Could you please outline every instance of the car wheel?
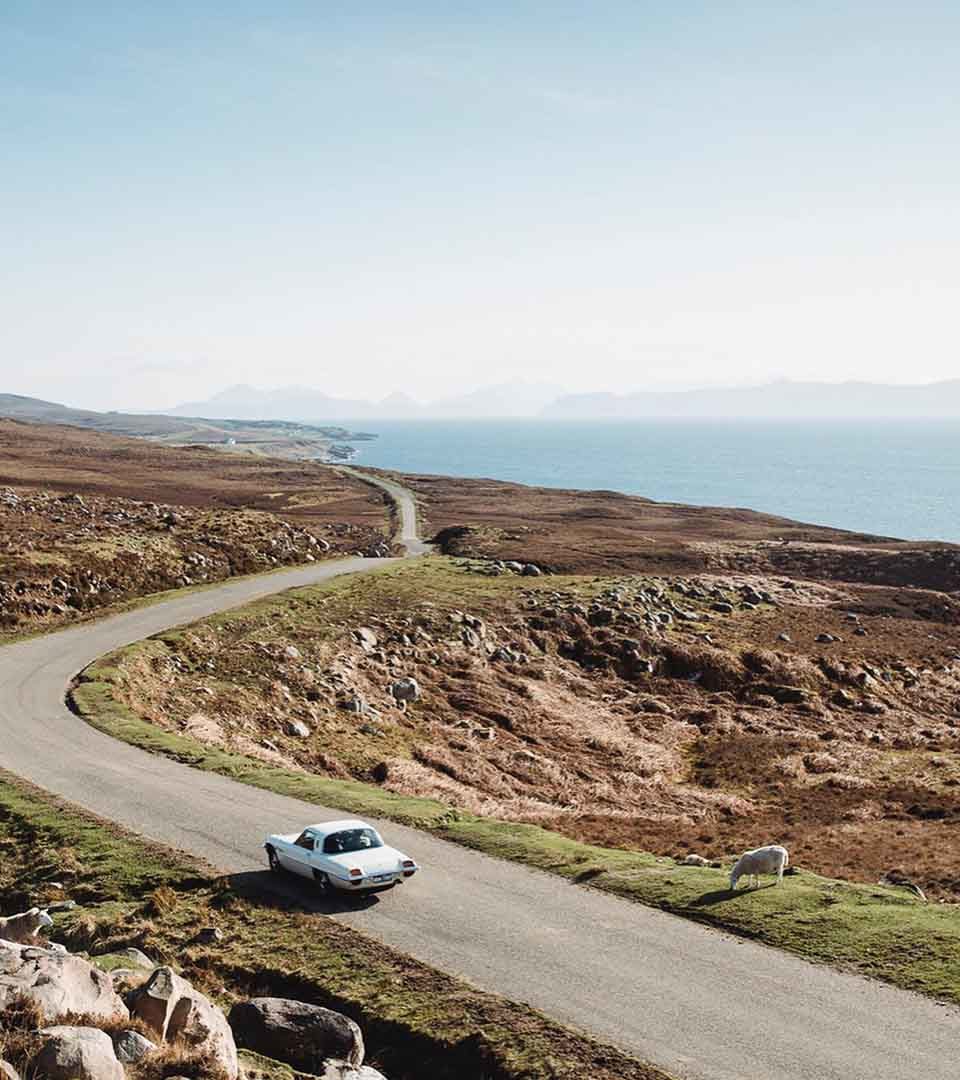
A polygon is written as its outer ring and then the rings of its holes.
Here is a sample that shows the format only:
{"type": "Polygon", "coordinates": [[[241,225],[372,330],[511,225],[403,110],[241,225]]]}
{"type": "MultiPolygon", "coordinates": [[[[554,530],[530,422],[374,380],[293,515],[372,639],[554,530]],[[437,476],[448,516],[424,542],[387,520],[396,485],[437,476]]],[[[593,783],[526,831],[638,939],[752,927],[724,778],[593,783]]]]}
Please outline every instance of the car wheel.
{"type": "Polygon", "coordinates": [[[323,872],[315,870],[314,872],[314,876],[319,892],[324,895],[329,894],[332,890],[328,876],[323,872]]]}
{"type": "Polygon", "coordinates": [[[270,870],[275,873],[281,872],[282,868],[280,861],[275,850],[272,847],[267,849],[267,853],[270,870]]]}

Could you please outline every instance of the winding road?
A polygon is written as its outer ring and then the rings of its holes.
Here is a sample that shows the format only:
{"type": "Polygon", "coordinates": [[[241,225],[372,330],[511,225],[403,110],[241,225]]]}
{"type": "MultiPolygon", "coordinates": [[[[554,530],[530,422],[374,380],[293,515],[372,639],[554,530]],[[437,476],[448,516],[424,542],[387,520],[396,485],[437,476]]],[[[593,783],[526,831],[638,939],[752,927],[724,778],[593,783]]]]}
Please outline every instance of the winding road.
{"type": "MultiPolygon", "coordinates": [[[[382,831],[424,865],[424,871],[404,887],[358,907],[325,906],[303,886],[303,897],[312,906],[424,961],[586,1030],[684,1078],[713,1080],[866,1080],[910,1078],[954,1080],[960,1059],[960,1012],[921,997],[828,969],[560,879],[466,850],[416,831],[383,822],[382,831]]],[[[68,684],[79,671],[102,654],[158,632],[287,589],[381,566],[392,561],[355,558],[238,580],[0,649],[0,766],[143,835],[198,855],[226,872],[266,876],[261,842],[265,833],[295,831],[308,822],[343,816],[342,812],[272,794],[156,757],[106,737],[74,716],[63,703],[68,684]]],[[[401,487],[395,496],[411,499],[401,487]]]]}

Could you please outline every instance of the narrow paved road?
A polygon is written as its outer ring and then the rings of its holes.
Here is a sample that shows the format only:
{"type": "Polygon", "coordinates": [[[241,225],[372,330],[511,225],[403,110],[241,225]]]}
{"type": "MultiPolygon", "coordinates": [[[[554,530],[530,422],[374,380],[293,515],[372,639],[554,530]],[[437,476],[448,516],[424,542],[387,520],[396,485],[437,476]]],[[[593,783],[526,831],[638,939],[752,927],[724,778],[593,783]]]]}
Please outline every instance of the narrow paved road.
{"type": "MultiPolygon", "coordinates": [[[[412,882],[363,906],[344,910],[321,907],[306,884],[287,883],[316,907],[410,954],[489,989],[526,1002],[685,1077],[724,1080],[871,1080],[882,1078],[954,1079],[960,1058],[960,1014],[928,1000],[834,971],[611,897],[384,822],[381,829],[426,867],[412,882]]],[[[270,831],[295,831],[306,823],[341,816],[339,812],[251,788],[156,757],[110,739],[81,722],[64,705],[65,688],[76,673],[105,652],[185,622],[294,586],[382,565],[386,560],[352,559],[233,582],[90,624],[0,649],[0,766],[146,836],[197,854],[225,871],[265,876],[261,840],[270,831]]]]}
{"type": "Polygon", "coordinates": [[[431,545],[422,540],[418,528],[418,515],[415,501],[411,492],[399,484],[386,478],[367,473],[345,466],[337,466],[339,471],[363,482],[380,488],[388,494],[397,509],[399,520],[399,526],[394,539],[404,546],[407,554],[411,556],[424,554],[431,550],[431,545]]]}

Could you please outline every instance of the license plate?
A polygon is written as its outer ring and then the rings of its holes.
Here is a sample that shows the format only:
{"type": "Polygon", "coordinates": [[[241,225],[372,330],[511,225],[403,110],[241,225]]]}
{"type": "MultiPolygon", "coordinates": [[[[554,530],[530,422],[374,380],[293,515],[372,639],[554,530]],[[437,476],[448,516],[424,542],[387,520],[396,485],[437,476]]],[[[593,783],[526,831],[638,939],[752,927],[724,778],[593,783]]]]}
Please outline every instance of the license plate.
{"type": "Polygon", "coordinates": [[[380,875],[376,875],[372,878],[376,882],[381,882],[385,881],[390,880],[391,875],[387,874],[382,874],[380,875]]]}

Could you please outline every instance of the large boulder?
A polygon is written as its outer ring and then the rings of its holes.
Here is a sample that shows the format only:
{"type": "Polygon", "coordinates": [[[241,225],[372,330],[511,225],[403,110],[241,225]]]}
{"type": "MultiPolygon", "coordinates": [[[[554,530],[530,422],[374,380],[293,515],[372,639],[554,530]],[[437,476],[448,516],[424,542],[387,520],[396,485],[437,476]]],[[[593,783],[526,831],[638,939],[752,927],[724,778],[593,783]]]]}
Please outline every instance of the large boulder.
{"type": "Polygon", "coordinates": [[[229,1015],[229,1022],[239,1045],[264,1055],[287,1063],[301,1070],[322,1075],[327,1062],[334,1061],[358,1069],[364,1056],[363,1036],[357,1024],[343,1014],[315,1005],[281,998],[258,998],[234,1005],[229,1015]]]}
{"type": "Polygon", "coordinates": [[[231,1080],[236,1080],[239,1070],[236,1043],[224,1013],[188,982],[167,967],[160,967],[131,997],[131,1013],[149,1026],[162,1041],[181,1041],[195,1050],[210,1053],[231,1080]]]}
{"type": "Polygon", "coordinates": [[[115,1055],[112,1041],[106,1033],[95,1028],[64,1026],[46,1028],[40,1033],[46,1040],[34,1064],[36,1072],[49,1080],[125,1080],[124,1068],[115,1055]]]}
{"type": "Polygon", "coordinates": [[[128,1011],[120,997],[115,993],[110,976],[79,957],[48,949],[0,941],[0,1009],[20,995],[39,1005],[46,1021],[53,1022],[68,1013],[85,1014],[103,1018],[128,1017],[128,1011]]]}

